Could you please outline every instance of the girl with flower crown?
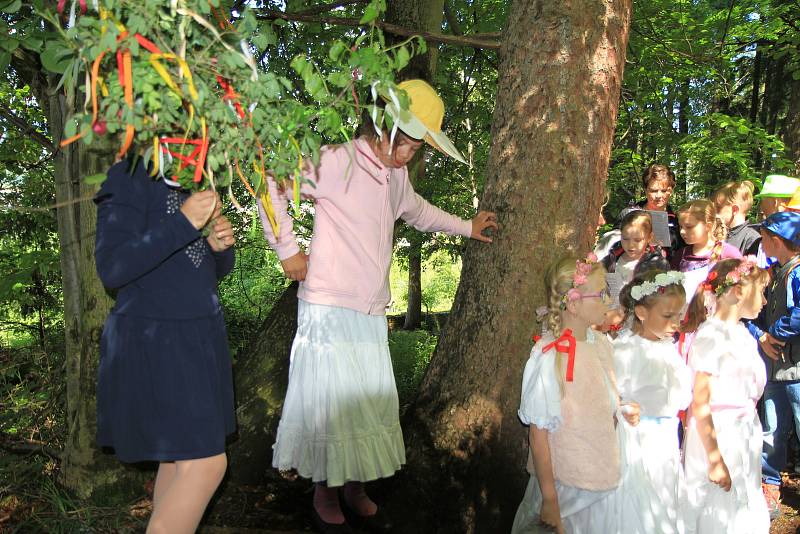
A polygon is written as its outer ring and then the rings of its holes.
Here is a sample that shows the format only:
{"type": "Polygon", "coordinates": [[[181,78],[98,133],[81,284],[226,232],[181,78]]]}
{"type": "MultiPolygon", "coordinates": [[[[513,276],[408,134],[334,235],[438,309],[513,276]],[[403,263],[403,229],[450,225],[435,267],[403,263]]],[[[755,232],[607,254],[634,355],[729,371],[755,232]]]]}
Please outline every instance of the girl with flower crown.
{"type": "Polygon", "coordinates": [[[633,320],[631,330],[623,332],[614,342],[614,365],[620,396],[623,401],[634,401],[640,405],[640,424],[634,427],[622,424],[623,476],[620,488],[620,532],[627,534],[670,534],[683,532],[678,511],[681,467],[678,439],[678,412],[687,408],[692,398],[692,374],[673,342],[673,335],[678,330],[685,301],[682,272],[650,270],[639,274],[621,290],[620,299],[627,316],[633,320]]]}
{"type": "Polygon", "coordinates": [[[724,242],[727,235],[727,228],[717,213],[714,204],[710,200],[702,199],[697,199],[684,204],[678,211],[678,220],[680,224],[680,233],[687,245],[676,251],[671,258],[672,268],[686,274],[684,286],[688,295],[693,295],[698,285],[705,277],[713,265],[722,259],[741,258],[741,254],[736,247],[724,242]]]}
{"type": "Polygon", "coordinates": [[[530,480],[514,521],[512,533],[551,531],[562,533],[612,533],[618,531],[616,488],[620,478],[619,440],[616,428],[617,414],[623,415],[630,424],[638,424],[638,406],[632,404],[621,411],[613,366],[611,345],[603,335],[595,334],[591,327],[602,322],[610,300],[605,281],[605,271],[591,254],[585,261],[569,258],[553,263],[544,274],[548,305],[545,314],[548,329],[534,346],[524,371],[521,404],[518,414],[522,422],[530,427],[528,465],[530,480]]]}
{"type": "Polygon", "coordinates": [[[693,399],[690,408],[684,444],[684,458],[686,482],[686,532],[741,534],[766,534],[769,530],[769,514],[761,486],[762,431],[755,407],[765,388],[766,372],[755,341],[740,320],[756,318],[766,302],[763,293],[769,278],[766,272],[757,266],[755,257],[722,260],[714,266],[706,279],[699,287],[689,307],[688,321],[683,329],[697,332],[689,353],[689,365],[695,373],[693,399]]]}

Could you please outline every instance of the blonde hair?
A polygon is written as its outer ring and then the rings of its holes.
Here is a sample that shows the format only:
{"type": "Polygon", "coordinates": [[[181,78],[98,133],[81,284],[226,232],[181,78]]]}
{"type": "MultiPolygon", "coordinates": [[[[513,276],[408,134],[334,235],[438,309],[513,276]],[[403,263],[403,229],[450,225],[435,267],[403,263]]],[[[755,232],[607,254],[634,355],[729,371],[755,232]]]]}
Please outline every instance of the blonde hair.
{"type": "MultiPolygon", "coordinates": [[[[574,279],[576,272],[578,259],[574,256],[567,256],[550,264],[544,273],[544,283],[547,302],[547,312],[543,320],[543,331],[549,331],[556,339],[561,334],[562,326],[562,304],[569,290],[574,288],[574,279]]],[[[556,352],[556,370],[560,389],[563,397],[565,384],[565,355],[556,352]]],[[[600,262],[591,263],[591,270],[587,278],[595,277],[598,272],[604,273],[605,269],[600,262]]]]}
{"type": "MultiPolygon", "coordinates": [[[[728,275],[739,267],[746,260],[740,259],[726,259],[718,262],[709,270],[709,275],[715,272],[715,276],[710,276],[702,283],[698,287],[687,309],[687,319],[681,329],[684,332],[693,332],[707,319],[708,313],[705,303],[705,291],[711,291],[715,293],[724,284],[729,283],[726,279],[728,275]]],[[[754,265],[747,274],[741,277],[739,282],[731,284],[728,289],[735,286],[744,286],[757,283],[766,285],[770,279],[767,271],[754,265]]]]}
{"type": "Polygon", "coordinates": [[[745,180],[740,182],[731,181],[725,184],[714,192],[711,197],[717,209],[727,205],[737,204],[745,214],[751,209],[754,201],[753,194],[756,186],[750,181],[745,180]]]}
{"type": "Polygon", "coordinates": [[[687,214],[702,222],[703,222],[711,227],[710,234],[715,241],[723,241],[726,239],[728,230],[726,225],[718,215],[714,203],[706,199],[697,199],[689,202],[680,207],[676,214],[679,218],[682,214],[687,214]]]}

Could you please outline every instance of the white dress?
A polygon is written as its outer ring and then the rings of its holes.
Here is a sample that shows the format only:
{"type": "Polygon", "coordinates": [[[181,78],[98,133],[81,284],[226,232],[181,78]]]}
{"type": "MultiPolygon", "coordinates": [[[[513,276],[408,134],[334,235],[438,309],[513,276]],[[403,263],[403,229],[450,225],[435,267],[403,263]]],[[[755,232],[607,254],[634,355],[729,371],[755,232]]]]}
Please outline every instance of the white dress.
{"type": "Polygon", "coordinates": [[[620,423],[622,430],[623,477],[619,488],[620,514],[620,532],[626,534],[671,534],[684,532],[679,515],[680,494],[682,490],[682,469],[678,439],[678,412],[687,408],[691,401],[693,376],[671,339],[651,341],[628,331],[614,341],[614,361],[618,388],[622,402],[631,401],[640,404],[640,423],[636,427],[620,423]]]}
{"type": "MultiPolygon", "coordinates": [[[[535,425],[550,432],[556,431],[562,423],[561,408],[561,394],[556,372],[556,352],[551,350],[543,354],[540,349],[546,343],[536,343],[524,370],[521,403],[518,415],[524,425],[535,425]]],[[[615,489],[604,491],[594,491],[563,485],[556,479],[555,484],[562,522],[567,534],[607,534],[618,531],[618,506],[615,489]]],[[[512,529],[512,534],[523,534],[552,532],[539,526],[539,514],[543,499],[529,453],[528,469],[530,477],[523,499],[517,511],[512,529]]],[[[611,406],[617,408],[618,396],[608,376],[596,378],[604,382],[611,398],[611,406]]],[[[587,330],[587,343],[609,343],[605,338],[587,330]]],[[[586,465],[586,469],[591,469],[592,465],[586,465]]],[[[608,417],[613,417],[613,411],[608,417]]]]}
{"type": "Polygon", "coordinates": [[[330,487],[340,486],[349,481],[368,481],[391,476],[405,463],[405,449],[399,421],[399,403],[388,346],[386,317],[365,314],[347,308],[309,303],[301,299],[298,303],[298,326],[291,352],[288,386],[273,452],[273,467],[282,470],[296,469],[299,474],[316,482],[326,481],[330,487]]]}
{"type": "Polygon", "coordinates": [[[726,492],[708,480],[707,456],[697,431],[696,422],[690,415],[684,446],[684,457],[686,481],[686,520],[687,533],[715,534],[767,534],[770,524],[766,502],[761,490],[761,468],[762,430],[755,408],[756,402],[762,395],[766,381],[765,366],[758,353],[755,340],[741,323],[730,324],[712,317],[701,325],[689,353],[689,363],[694,372],[704,372],[710,375],[710,407],[719,447],[732,479],[732,491],[726,492]]]}

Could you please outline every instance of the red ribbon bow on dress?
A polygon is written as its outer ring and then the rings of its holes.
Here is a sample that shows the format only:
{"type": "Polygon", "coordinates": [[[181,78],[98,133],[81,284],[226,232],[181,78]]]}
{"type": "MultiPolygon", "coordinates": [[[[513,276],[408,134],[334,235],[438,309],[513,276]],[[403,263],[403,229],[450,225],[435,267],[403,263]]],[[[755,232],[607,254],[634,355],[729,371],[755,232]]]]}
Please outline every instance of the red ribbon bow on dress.
{"type": "MultiPolygon", "coordinates": [[[[576,348],[576,340],[574,337],[571,329],[565,329],[559,338],[542,348],[543,354],[553,348],[558,352],[568,354],[568,358],[566,374],[566,381],[572,382],[574,378],[574,367],[576,348]]],[[[534,340],[537,341],[541,338],[535,335],[534,340]]]]}

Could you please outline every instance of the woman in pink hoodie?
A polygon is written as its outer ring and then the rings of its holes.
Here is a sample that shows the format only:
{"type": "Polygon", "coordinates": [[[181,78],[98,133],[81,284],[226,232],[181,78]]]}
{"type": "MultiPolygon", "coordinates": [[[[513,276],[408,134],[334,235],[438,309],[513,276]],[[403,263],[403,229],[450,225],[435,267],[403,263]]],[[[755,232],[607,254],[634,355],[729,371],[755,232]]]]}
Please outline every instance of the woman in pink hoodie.
{"type": "Polygon", "coordinates": [[[393,135],[367,128],[366,133],[348,144],[322,147],[318,167],[307,167],[301,193],[315,202],[314,228],[308,256],[298,246],[287,211],[287,195],[270,179],[270,191],[279,223],[279,235],[275,236],[260,205],[265,237],[277,253],[288,278],[300,281],[297,333],[292,347],[288,386],[273,455],[273,466],[281,470],[293,469],[316,482],[314,497],[314,521],[322,532],[351,532],[339,502],[340,487],[351,520],[379,530],[387,528],[376,504],[365,494],[363,483],[392,475],[405,463],[404,443],[399,422],[399,403],[388,347],[385,310],[390,299],[388,275],[392,256],[394,222],[401,218],[420,231],[440,231],[491,243],[483,230],[497,227],[495,213],[481,212],[470,222],[437,209],[413,191],[406,166],[424,142],[464,163],[458,151],[440,129],[445,107],[433,88],[421,80],[409,80],[398,85],[410,96],[410,110],[403,110],[388,102],[385,109],[400,129],[393,135]]]}

